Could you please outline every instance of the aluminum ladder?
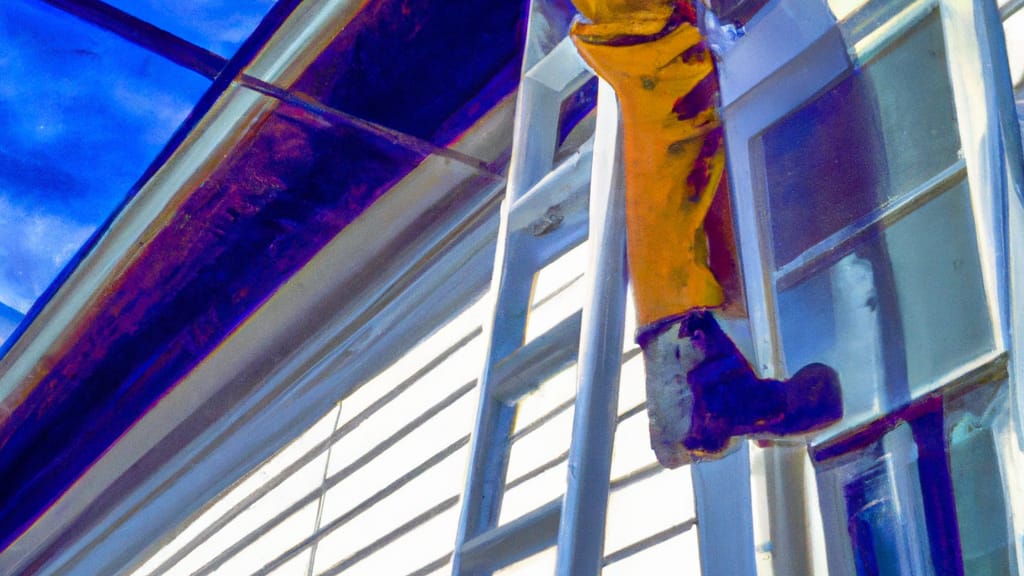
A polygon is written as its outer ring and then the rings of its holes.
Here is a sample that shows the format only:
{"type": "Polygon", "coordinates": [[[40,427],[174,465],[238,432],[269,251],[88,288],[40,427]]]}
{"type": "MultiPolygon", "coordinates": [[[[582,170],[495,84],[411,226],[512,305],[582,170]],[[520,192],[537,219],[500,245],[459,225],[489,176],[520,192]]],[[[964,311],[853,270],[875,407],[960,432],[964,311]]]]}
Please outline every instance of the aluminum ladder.
{"type": "Polygon", "coordinates": [[[615,98],[607,86],[601,86],[597,129],[592,146],[587,144],[557,166],[553,166],[562,102],[593,77],[564,33],[570,13],[565,7],[533,1],[515,120],[513,151],[506,195],[502,210],[492,288],[496,294],[478,412],[456,546],[453,559],[453,575],[487,574],[558,543],[559,574],[598,574],[600,567],[617,403],[626,293],[624,233],[621,194],[614,153],[618,127],[615,98]],[[509,446],[518,400],[552,376],[577,360],[578,389],[568,467],[572,479],[563,498],[496,528],[503,494],[509,446]],[[534,274],[550,261],[587,238],[589,227],[590,260],[585,277],[587,296],[582,309],[524,347],[523,343],[534,274]],[[552,37],[552,31],[562,30],[563,38],[552,37]]]}
{"type": "MultiPolygon", "coordinates": [[[[555,167],[554,161],[562,102],[593,76],[565,34],[573,8],[557,0],[532,0],[516,114],[508,184],[501,212],[492,288],[496,296],[493,314],[485,330],[490,336],[470,454],[470,461],[452,564],[454,576],[488,574],[557,544],[557,575],[590,576],[601,572],[613,442],[616,424],[626,297],[624,202],[618,103],[610,86],[601,81],[597,105],[597,125],[593,140],[555,167]],[[573,362],[577,362],[577,393],[568,462],[569,478],[562,498],[498,527],[516,407],[520,399],[573,362]],[[589,236],[590,242],[583,309],[523,346],[534,274],[547,264],[589,236]]],[[[745,449],[720,462],[692,467],[700,536],[702,572],[706,576],[751,576],[755,575],[748,454],[745,449]],[[729,499],[715,498],[713,494],[731,493],[729,499]]]]}

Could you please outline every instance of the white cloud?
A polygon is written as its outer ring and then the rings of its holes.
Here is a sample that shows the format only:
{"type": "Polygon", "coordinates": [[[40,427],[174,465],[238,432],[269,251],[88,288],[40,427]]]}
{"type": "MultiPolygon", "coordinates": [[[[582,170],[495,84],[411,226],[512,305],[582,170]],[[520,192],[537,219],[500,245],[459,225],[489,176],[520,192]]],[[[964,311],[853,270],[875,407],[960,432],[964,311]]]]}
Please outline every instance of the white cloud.
{"type": "Polygon", "coordinates": [[[50,213],[30,211],[13,203],[0,192],[0,301],[23,313],[27,311],[93,231],[92,227],[50,213]]]}
{"type": "Polygon", "coordinates": [[[117,81],[112,88],[110,99],[116,104],[111,108],[127,115],[145,120],[139,124],[145,126],[144,139],[148,144],[158,146],[164,144],[190,112],[192,108],[192,103],[172,93],[156,91],[145,85],[140,86],[137,82],[117,81]]]}

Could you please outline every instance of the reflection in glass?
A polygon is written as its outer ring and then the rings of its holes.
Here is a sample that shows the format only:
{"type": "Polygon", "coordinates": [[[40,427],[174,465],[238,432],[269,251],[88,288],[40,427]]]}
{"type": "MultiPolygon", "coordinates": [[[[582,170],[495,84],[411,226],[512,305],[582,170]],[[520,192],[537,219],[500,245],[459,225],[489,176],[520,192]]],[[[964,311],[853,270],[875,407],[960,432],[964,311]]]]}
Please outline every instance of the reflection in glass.
{"type": "Polygon", "coordinates": [[[883,460],[867,471],[858,480],[847,487],[846,496],[850,514],[848,527],[854,547],[858,575],[898,575],[902,572],[899,550],[900,546],[899,539],[900,532],[894,528],[898,525],[897,507],[888,484],[889,478],[886,462],[883,460]],[[893,526],[888,531],[885,526],[893,526]]]}
{"type": "Polygon", "coordinates": [[[1005,381],[997,386],[989,385],[977,388],[947,404],[946,424],[957,514],[962,545],[965,574],[1010,575],[1013,561],[1011,529],[1008,514],[1009,509],[998,452],[1002,443],[1013,449],[1015,444],[1009,434],[1000,434],[1001,429],[1008,432],[1009,406],[1007,387],[1005,381]]]}
{"type": "Polygon", "coordinates": [[[929,542],[921,494],[917,447],[909,426],[903,423],[868,446],[830,461],[817,463],[819,486],[829,550],[829,569],[845,574],[854,573],[864,576],[902,575],[906,574],[925,575],[934,573],[929,556],[929,542]]]}
{"type": "Polygon", "coordinates": [[[908,393],[916,395],[933,388],[942,377],[993,349],[994,342],[981,276],[981,269],[966,183],[959,183],[889,228],[867,237],[838,263],[779,293],[779,323],[786,365],[792,369],[818,360],[834,367],[840,373],[844,389],[844,416],[847,423],[859,422],[906,402],[908,393]]]}
{"type": "Polygon", "coordinates": [[[976,233],[966,183],[962,184],[920,208],[915,214],[886,231],[885,238],[893,269],[894,283],[903,328],[909,381],[916,392],[929,388],[933,380],[992,349],[994,344],[983,285],[976,233]]]}
{"type": "Polygon", "coordinates": [[[762,136],[764,172],[776,267],[788,262],[804,251],[886,202],[915,188],[957,161],[960,146],[947,68],[941,22],[935,12],[861,70],[851,74],[816,99],[764,131],[762,136]],[[928,106],[920,105],[926,94],[928,106]]]}

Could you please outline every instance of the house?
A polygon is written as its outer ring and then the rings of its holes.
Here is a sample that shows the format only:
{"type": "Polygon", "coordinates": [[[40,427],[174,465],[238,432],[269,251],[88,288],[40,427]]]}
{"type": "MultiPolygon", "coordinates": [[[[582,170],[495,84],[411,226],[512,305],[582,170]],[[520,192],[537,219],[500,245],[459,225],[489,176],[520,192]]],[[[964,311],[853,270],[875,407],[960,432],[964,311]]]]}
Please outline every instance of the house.
{"type": "Polygon", "coordinates": [[[503,572],[587,571],[728,574],[1018,573],[1021,569],[1020,402],[1019,332],[1022,167],[1012,77],[1020,77],[1020,53],[1006,48],[1020,37],[1021,2],[802,0],[718,3],[719,13],[751,15],[739,38],[725,26],[721,73],[734,211],[748,312],[746,353],[764,375],[819,359],[837,367],[844,380],[845,420],[802,445],[745,446],[722,461],[662,472],[649,454],[620,253],[615,251],[615,107],[563,38],[573,14],[570,3],[279,0],[232,53],[223,55],[154,24],[157,18],[95,0],[17,0],[0,8],[9,30],[47,21],[66,34],[30,40],[40,52],[61,45],[82,63],[115,61],[124,77],[160,75],[155,60],[198,83],[192,111],[130,190],[29,308],[2,350],[0,439],[0,572],[14,574],[383,574],[503,572]],[[506,364],[501,337],[547,352],[506,364]],[[76,28],[102,40],[78,41],[76,28]],[[512,385],[488,384],[500,372],[512,385]],[[529,192],[545,188],[558,202],[529,192]],[[130,65],[131,50],[148,57],[130,65]]]}

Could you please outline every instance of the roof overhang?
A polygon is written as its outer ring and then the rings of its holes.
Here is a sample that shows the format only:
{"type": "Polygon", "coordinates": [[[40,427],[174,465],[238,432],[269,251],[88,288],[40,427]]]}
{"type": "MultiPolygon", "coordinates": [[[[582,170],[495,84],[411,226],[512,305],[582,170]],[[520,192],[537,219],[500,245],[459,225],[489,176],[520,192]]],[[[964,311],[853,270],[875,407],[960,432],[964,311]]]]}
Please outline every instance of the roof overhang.
{"type": "Polygon", "coordinates": [[[383,126],[428,145],[414,150],[386,132],[369,132],[312,107],[277,100],[233,82],[96,240],[0,362],[0,445],[2,572],[113,574],[213,496],[320,416],[344,391],[360,384],[482,290],[489,278],[502,178],[496,175],[510,149],[514,81],[519,77],[522,2],[470,2],[456,21],[440,2],[400,2],[307,1],[297,5],[242,74],[383,126]],[[414,3],[420,20],[399,22],[394,15],[414,3]],[[409,101],[429,99],[409,113],[409,101]]]}

